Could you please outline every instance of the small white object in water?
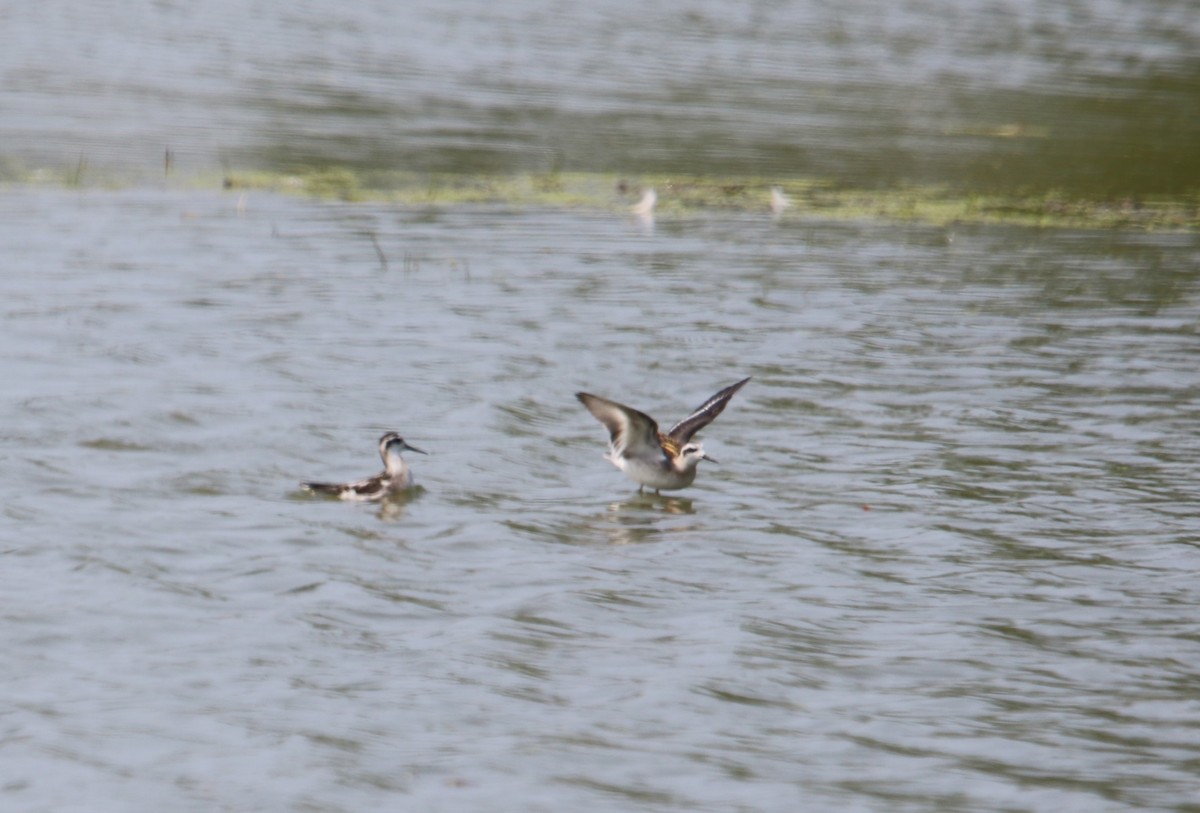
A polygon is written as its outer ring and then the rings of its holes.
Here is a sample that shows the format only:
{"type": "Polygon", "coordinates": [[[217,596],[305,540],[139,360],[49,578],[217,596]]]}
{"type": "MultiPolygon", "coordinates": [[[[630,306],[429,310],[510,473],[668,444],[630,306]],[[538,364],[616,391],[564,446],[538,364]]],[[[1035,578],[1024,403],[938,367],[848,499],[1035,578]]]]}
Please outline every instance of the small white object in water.
{"type": "Polygon", "coordinates": [[[779,186],[773,186],[770,191],[770,207],[774,216],[778,217],[791,205],[791,201],[779,186]]]}
{"type": "Polygon", "coordinates": [[[631,207],[631,212],[640,217],[646,217],[652,215],[654,209],[657,201],[657,194],[654,188],[649,188],[644,191],[642,198],[638,203],[631,207]]]}

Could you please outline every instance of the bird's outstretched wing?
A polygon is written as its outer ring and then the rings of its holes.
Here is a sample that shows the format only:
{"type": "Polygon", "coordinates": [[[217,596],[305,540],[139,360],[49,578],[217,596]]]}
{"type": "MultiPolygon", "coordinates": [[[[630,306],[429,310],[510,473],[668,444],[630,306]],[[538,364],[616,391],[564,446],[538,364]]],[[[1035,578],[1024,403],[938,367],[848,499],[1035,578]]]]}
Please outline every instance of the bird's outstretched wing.
{"type": "Polygon", "coordinates": [[[710,423],[723,411],[730,400],[751,378],[747,377],[736,383],[719,391],[689,415],[671,427],[667,435],[682,445],[687,443],[691,437],[710,423]]]}
{"type": "Polygon", "coordinates": [[[644,457],[661,453],[661,447],[658,440],[659,434],[656,422],[646,414],[613,401],[587,393],[581,392],[575,395],[583,404],[610,432],[610,441],[614,457],[644,457]]]}

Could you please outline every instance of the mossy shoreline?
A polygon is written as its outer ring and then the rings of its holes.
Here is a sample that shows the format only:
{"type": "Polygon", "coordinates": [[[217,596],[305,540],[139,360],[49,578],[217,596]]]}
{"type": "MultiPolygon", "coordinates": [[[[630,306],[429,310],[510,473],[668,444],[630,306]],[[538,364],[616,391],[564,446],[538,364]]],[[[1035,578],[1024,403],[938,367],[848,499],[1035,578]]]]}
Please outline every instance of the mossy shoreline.
{"type": "MultiPolygon", "coordinates": [[[[238,192],[261,191],[337,201],[388,203],[405,206],[440,206],[479,204],[626,212],[644,188],[655,188],[659,197],[656,212],[660,218],[680,218],[707,212],[759,212],[770,216],[770,187],[780,186],[792,204],[780,215],[783,221],[807,218],[910,222],[941,226],[959,223],[1020,225],[1047,228],[1087,228],[1146,231],[1200,231],[1200,188],[1182,196],[1091,199],[1056,191],[1038,191],[1025,194],[973,193],[935,186],[901,186],[884,189],[846,188],[821,179],[656,175],[625,176],[600,173],[455,174],[388,171],[361,171],[338,167],[297,172],[233,171],[218,175],[166,173],[167,184],[179,188],[219,188],[238,192]]],[[[92,171],[82,163],[65,171],[4,172],[7,185],[62,186],[73,188],[128,188],[145,184],[92,171]]]]}

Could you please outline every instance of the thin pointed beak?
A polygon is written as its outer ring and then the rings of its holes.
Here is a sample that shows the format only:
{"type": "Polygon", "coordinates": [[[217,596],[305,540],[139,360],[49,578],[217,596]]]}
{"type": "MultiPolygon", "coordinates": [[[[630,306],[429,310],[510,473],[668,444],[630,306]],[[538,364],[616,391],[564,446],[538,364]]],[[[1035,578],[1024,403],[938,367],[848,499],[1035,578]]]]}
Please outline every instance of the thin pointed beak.
{"type": "Polygon", "coordinates": [[[416,447],[411,446],[406,443],[405,448],[406,450],[423,454],[427,455],[429,454],[425,451],[416,447]]]}
{"type": "Polygon", "coordinates": [[[703,454],[703,459],[712,463],[716,464],[719,462],[707,454],[703,454]]]}

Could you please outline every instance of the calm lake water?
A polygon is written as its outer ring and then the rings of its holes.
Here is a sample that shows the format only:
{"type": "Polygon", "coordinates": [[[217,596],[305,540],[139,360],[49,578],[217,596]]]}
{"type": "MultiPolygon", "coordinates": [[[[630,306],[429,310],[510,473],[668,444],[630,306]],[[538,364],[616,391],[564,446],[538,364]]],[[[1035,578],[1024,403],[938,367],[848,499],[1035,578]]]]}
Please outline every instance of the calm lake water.
{"type": "MultiPolygon", "coordinates": [[[[204,192],[149,177],[169,142],[183,172],[229,160],[267,169],[303,155],[438,167],[519,167],[532,156],[592,154],[606,168],[628,152],[630,172],[695,164],[808,171],[809,147],[843,139],[842,165],[869,178],[872,144],[894,141],[852,105],[828,111],[830,127],[773,107],[771,78],[821,63],[831,87],[874,75],[866,97],[924,106],[946,75],[1012,100],[1065,76],[1061,92],[1088,96],[1079,75],[1172,62],[1197,40],[1188,4],[1109,2],[1042,11],[1021,5],[840,6],[838,12],[775,3],[556,11],[539,4],[324,7],[233,13],[223,4],[147,4],[137,18],[110,5],[25,4],[4,17],[9,31],[47,33],[4,49],[7,159],[88,162],[122,173],[122,189],[0,188],[0,374],[3,398],[0,543],[0,809],[27,811],[949,811],[1195,811],[1200,750],[1200,241],[1198,236],[827,222],[801,213],[661,215],[651,229],[618,212],[326,203],[260,193],[204,192]],[[694,489],[647,497],[603,459],[606,433],[573,397],[581,388],[618,399],[671,423],[723,385],[754,377],[702,436],[719,465],[703,465],[694,489]],[[378,472],[377,437],[393,428],[431,454],[409,456],[425,491],[385,510],[306,497],[300,479],[351,479],[378,472]],[[503,89],[541,77],[536,95],[518,101],[503,89]],[[1057,75],[1048,39],[1075,55],[1057,75]],[[770,145],[788,128],[808,147],[770,145]]],[[[958,160],[921,138],[907,143],[935,177],[958,160]]]]}

